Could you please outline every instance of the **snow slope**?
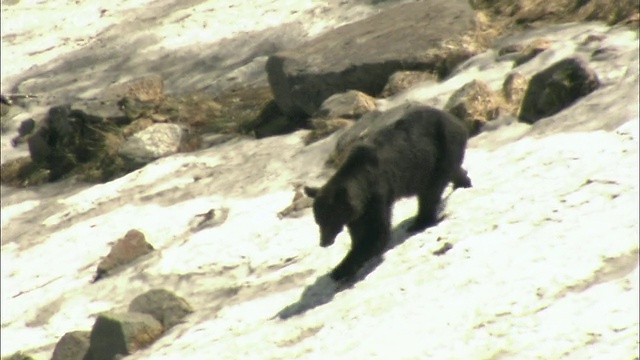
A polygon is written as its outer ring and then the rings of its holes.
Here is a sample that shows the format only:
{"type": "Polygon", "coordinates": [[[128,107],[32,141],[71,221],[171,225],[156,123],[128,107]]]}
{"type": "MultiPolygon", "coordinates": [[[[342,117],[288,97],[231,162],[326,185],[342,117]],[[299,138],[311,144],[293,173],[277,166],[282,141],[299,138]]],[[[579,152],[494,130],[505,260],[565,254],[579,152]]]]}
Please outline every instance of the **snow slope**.
{"type": "MultiPolygon", "coordinates": [[[[575,24],[521,35],[555,37],[558,43],[523,68],[531,73],[566,55],[589,53],[578,44],[591,33],[605,33],[605,45],[616,49],[607,61],[590,61],[605,85],[567,110],[534,125],[506,124],[472,139],[464,162],[475,187],[448,193],[443,223],[411,237],[403,230],[416,210],[415,199],[403,199],[394,206],[393,244],[380,263],[370,265],[363,280],[346,289],[337,287],[326,275],[349,248],[349,235],[343,232],[331,248],[318,247],[318,232],[309,209],[301,219],[277,219],[277,213],[291,203],[293,182],[320,184],[331,174],[321,166],[337,136],[304,147],[304,131],[260,140],[239,139],[205,150],[160,159],[131,174],[106,184],[90,186],[69,181],[26,189],[2,188],[1,307],[1,354],[5,356],[20,350],[48,359],[57,340],[67,331],[90,329],[99,311],[124,310],[136,295],[160,286],[183,297],[197,310],[151,346],[126,358],[136,359],[362,359],[632,359],[638,356],[638,245],[638,33],[596,24],[575,24]],[[122,272],[90,285],[99,260],[108,253],[110,244],[133,227],[142,231],[157,251],[122,272]],[[196,215],[212,209],[229,208],[228,218],[222,225],[193,232],[188,225],[196,215]],[[433,255],[446,241],[454,246],[445,255],[433,255]]],[[[495,49],[465,62],[458,74],[440,85],[420,86],[379,104],[389,107],[410,99],[441,105],[451,92],[471,78],[480,78],[497,87],[510,66],[495,61],[495,49]]],[[[282,11],[303,12],[309,4],[264,2],[282,11]]],[[[21,59],[26,54],[7,45],[3,37],[3,77],[20,73],[22,68],[5,69],[5,46],[21,59]]],[[[98,2],[83,2],[75,9],[69,1],[56,2],[72,14],[98,2]]],[[[192,2],[195,8],[216,2],[192,2]]],[[[232,16],[220,6],[218,16],[232,16]]],[[[28,1],[18,5],[26,14],[28,1]]],[[[3,35],[5,30],[5,6],[3,2],[3,35]]]]}

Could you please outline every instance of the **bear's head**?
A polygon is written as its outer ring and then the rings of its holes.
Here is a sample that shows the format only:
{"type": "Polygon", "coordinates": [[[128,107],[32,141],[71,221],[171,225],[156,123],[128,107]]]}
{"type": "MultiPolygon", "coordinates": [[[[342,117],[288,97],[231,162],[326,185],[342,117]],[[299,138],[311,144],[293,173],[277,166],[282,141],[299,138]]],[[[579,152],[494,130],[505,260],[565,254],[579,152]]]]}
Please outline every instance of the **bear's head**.
{"type": "Polygon", "coordinates": [[[305,186],[304,190],[306,195],[314,199],[313,208],[314,218],[320,229],[320,246],[327,247],[333,244],[337,236],[346,224],[353,219],[355,212],[349,201],[348,191],[346,187],[340,186],[335,188],[328,186],[322,188],[318,188],[305,186]]]}

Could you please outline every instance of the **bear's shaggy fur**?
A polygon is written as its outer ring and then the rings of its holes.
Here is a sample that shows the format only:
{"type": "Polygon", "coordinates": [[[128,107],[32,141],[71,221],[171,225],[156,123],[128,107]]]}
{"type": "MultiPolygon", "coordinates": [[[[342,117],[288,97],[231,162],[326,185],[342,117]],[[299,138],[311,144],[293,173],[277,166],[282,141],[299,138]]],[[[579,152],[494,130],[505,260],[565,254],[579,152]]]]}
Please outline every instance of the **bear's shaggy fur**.
{"type": "Polygon", "coordinates": [[[448,183],[453,182],[454,188],[472,186],[465,170],[461,168],[468,136],[467,130],[457,118],[445,112],[426,106],[418,106],[393,124],[380,130],[369,138],[354,146],[343,164],[322,188],[305,187],[305,193],[314,199],[313,210],[315,219],[320,229],[320,245],[324,247],[331,246],[346,224],[352,240],[351,250],[330,275],[332,279],[339,280],[353,277],[363,264],[384,251],[390,239],[392,205],[398,198],[417,195],[419,203],[418,213],[408,231],[415,232],[423,230],[437,221],[437,209],[443,193],[448,183]]]}

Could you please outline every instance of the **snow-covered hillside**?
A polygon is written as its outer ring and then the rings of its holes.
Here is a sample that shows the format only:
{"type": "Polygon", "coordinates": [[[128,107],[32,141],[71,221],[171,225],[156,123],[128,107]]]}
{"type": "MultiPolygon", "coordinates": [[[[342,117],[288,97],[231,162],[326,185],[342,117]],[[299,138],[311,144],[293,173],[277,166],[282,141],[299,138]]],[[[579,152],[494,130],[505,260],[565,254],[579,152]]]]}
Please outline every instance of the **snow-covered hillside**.
{"type": "MultiPolygon", "coordinates": [[[[638,32],[594,23],[550,27],[519,35],[521,41],[540,36],[553,38],[553,47],[522,67],[527,76],[568,55],[587,53],[579,44],[589,34],[604,34],[603,47],[611,48],[610,59],[590,61],[604,85],[563,112],[532,125],[507,122],[470,140],[465,163],[474,187],[447,193],[444,222],[411,237],[404,230],[417,208],[415,199],[403,199],[394,206],[393,244],[380,264],[371,264],[365,278],[344,290],[325,275],[339,262],[349,247],[349,235],[343,232],[331,248],[319,248],[318,230],[309,209],[302,217],[278,219],[277,213],[290,204],[294,182],[321,185],[331,173],[322,165],[338,134],[306,147],[303,142],[306,131],[258,140],[236,139],[209,149],[165,157],[110,183],[90,186],[69,180],[28,189],[2,187],[1,308],[1,356],[21,350],[40,358],[49,358],[58,339],[71,330],[90,330],[98,312],[125,309],[134,297],[152,288],[165,288],[186,299],[196,311],[148,348],[126,359],[631,359],[638,357],[639,315],[639,247],[638,32]],[[114,241],[133,228],[141,230],[157,251],[123,271],[91,284],[97,265],[114,241]],[[193,232],[190,225],[196,215],[221,207],[230,210],[223,224],[193,232]],[[443,255],[433,254],[447,242],[453,247],[443,255]]],[[[241,24],[256,30],[274,14],[273,22],[301,15],[311,34],[375,10],[348,3],[350,18],[323,17],[317,14],[335,14],[337,2],[266,2],[254,8],[234,2],[196,1],[193,9],[209,6],[217,19],[228,19],[240,6],[244,17],[253,19],[253,10],[261,9],[255,21],[219,27],[233,37],[241,24]]],[[[452,78],[440,84],[420,85],[378,104],[385,109],[411,99],[441,107],[452,92],[474,77],[499,88],[511,65],[496,61],[495,48],[468,60],[452,78]]],[[[5,69],[8,54],[27,61],[35,39],[49,39],[57,47],[70,24],[47,28],[48,35],[3,43],[3,84],[25,69],[17,65],[5,69]]],[[[74,14],[99,2],[58,1],[46,3],[74,14]]],[[[40,13],[23,1],[13,10],[14,16],[40,13]]],[[[182,23],[186,35],[196,31],[197,11],[193,11],[192,22],[182,23]]],[[[7,8],[3,2],[2,32],[19,24],[4,17],[7,8]]],[[[128,10],[105,7],[109,16],[128,16],[128,10]]],[[[26,151],[5,146],[13,134],[3,134],[3,151],[26,151]]],[[[178,34],[168,17],[163,28],[169,34],[178,34]]],[[[180,44],[200,38],[184,35],[180,44]]],[[[141,0],[130,8],[140,12],[141,0]]],[[[72,45],[60,46],[62,55],[72,45]]]]}

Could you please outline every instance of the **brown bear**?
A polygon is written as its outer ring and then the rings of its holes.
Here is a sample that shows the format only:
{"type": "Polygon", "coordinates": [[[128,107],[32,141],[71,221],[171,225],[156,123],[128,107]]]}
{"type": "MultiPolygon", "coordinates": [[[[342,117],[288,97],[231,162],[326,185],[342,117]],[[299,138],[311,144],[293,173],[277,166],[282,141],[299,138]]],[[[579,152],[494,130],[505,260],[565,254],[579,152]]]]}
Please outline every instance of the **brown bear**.
{"type": "Polygon", "coordinates": [[[460,120],[445,112],[428,106],[416,106],[407,111],[399,120],[354,145],[344,162],[322,188],[305,187],[305,193],[314,199],[313,208],[314,217],[320,229],[320,245],[324,248],[333,244],[336,237],[346,224],[350,234],[352,243],[351,249],[339,265],[332,270],[330,277],[335,280],[349,279],[355,275],[365,262],[383,253],[390,239],[391,227],[391,211],[394,201],[402,197],[417,195],[419,204],[418,214],[408,230],[414,232],[423,230],[437,221],[437,210],[443,193],[448,183],[452,181],[454,188],[471,186],[471,182],[462,166],[468,135],[467,130],[460,120]]]}

